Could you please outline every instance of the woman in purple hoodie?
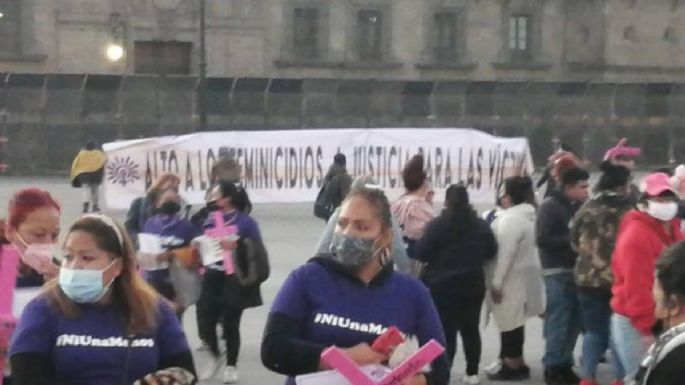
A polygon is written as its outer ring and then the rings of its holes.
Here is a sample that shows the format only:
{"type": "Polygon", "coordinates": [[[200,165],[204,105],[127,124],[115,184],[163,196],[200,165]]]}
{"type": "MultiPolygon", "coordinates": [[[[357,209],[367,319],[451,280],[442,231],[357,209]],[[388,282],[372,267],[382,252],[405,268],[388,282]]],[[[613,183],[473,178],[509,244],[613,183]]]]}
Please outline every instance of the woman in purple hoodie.
{"type": "MultiPolygon", "coordinates": [[[[415,336],[421,346],[433,339],[445,346],[445,338],[439,318],[428,291],[417,279],[394,271],[391,259],[392,245],[392,222],[389,202],[381,190],[359,188],[352,191],[342,203],[337,227],[328,253],[322,253],[290,274],[275,300],[268,319],[261,350],[262,362],[271,370],[288,376],[287,385],[293,385],[295,376],[326,370],[319,356],[327,347],[335,346],[344,349],[347,355],[358,365],[382,364],[390,357],[372,349],[370,345],[389,327],[396,326],[404,335],[415,336]]],[[[406,385],[447,385],[450,377],[447,356],[443,354],[431,364],[431,369],[408,380],[406,385]]]]}
{"type": "MultiPolygon", "coordinates": [[[[177,313],[181,314],[184,310],[181,305],[175,302],[176,294],[170,278],[169,264],[177,253],[184,249],[189,248],[191,241],[201,233],[190,221],[185,219],[180,215],[181,205],[181,197],[175,189],[167,189],[160,194],[155,204],[155,214],[146,221],[141,234],[158,238],[163,252],[156,255],[146,256],[153,259],[152,263],[144,263],[149,266],[145,269],[145,278],[161,295],[173,302],[176,306],[177,313]]],[[[146,253],[140,253],[138,257],[144,257],[146,253]]]]}

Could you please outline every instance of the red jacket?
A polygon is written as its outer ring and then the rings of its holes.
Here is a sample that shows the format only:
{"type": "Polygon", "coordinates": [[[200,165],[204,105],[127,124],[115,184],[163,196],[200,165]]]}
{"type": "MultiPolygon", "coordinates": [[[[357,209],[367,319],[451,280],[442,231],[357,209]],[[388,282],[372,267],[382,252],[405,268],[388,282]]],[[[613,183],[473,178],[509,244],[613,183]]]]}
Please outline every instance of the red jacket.
{"type": "Polygon", "coordinates": [[[652,295],[652,290],[654,283],[656,262],[661,253],[672,244],[682,239],[682,234],[680,230],[680,219],[674,219],[670,224],[670,236],[662,222],[638,210],[632,210],[625,215],[621,222],[612,259],[612,269],[614,276],[611,305],[614,312],[629,318],[633,326],[643,335],[651,335],[651,329],[655,322],[655,305],[652,295]]]}

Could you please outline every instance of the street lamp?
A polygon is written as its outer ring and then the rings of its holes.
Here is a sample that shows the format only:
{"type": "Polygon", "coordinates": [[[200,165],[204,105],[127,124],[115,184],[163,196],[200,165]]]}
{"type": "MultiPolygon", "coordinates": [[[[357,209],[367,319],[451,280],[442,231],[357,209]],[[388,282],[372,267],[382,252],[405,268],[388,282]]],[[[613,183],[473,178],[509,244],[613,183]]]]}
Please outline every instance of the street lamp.
{"type": "Polygon", "coordinates": [[[112,62],[119,62],[123,57],[125,53],[123,46],[119,44],[115,43],[110,43],[106,48],[106,49],[105,53],[108,60],[112,62]]]}
{"type": "Polygon", "coordinates": [[[199,120],[198,131],[206,131],[208,126],[207,99],[206,91],[207,73],[207,58],[206,35],[207,25],[206,4],[205,0],[200,0],[199,7],[200,14],[199,17],[200,24],[199,28],[200,54],[200,64],[198,94],[198,104],[199,120]]]}

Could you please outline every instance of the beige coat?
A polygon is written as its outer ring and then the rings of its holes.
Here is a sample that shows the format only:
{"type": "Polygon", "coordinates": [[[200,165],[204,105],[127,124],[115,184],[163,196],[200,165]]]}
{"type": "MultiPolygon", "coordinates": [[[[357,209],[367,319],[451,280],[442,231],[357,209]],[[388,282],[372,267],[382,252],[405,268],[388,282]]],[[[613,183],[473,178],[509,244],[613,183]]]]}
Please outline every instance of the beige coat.
{"type": "Polygon", "coordinates": [[[498,242],[498,252],[496,260],[488,267],[489,287],[499,288],[503,294],[503,301],[499,304],[494,304],[488,292],[486,304],[501,332],[510,331],[524,325],[527,319],[543,314],[545,305],[542,272],[536,245],[535,228],[536,211],[531,204],[521,204],[503,211],[491,226],[498,242]]]}

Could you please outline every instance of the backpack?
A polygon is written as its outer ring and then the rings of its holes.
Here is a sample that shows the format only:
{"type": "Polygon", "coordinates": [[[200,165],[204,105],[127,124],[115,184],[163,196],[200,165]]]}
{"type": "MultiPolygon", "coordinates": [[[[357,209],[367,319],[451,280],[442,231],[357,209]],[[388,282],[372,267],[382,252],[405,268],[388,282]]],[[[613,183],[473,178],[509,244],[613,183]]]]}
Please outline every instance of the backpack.
{"type": "Polygon", "coordinates": [[[270,266],[267,252],[262,242],[253,240],[248,238],[245,239],[241,238],[238,242],[237,250],[233,253],[234,263],[236,267],[235,274],[237,280],[243,286],[248,286],[259,285],[268,279],[270,275],[270,266]]]}
{"type": "Polygon", "coordinates": [[[314,215],[318,218],[328,221],[328,220],[336,209],[335,205],[330,201],[328,189],[330,185],[330,181],[325,181],[321,189],[318,194],[314,204],[314,215]]]}

